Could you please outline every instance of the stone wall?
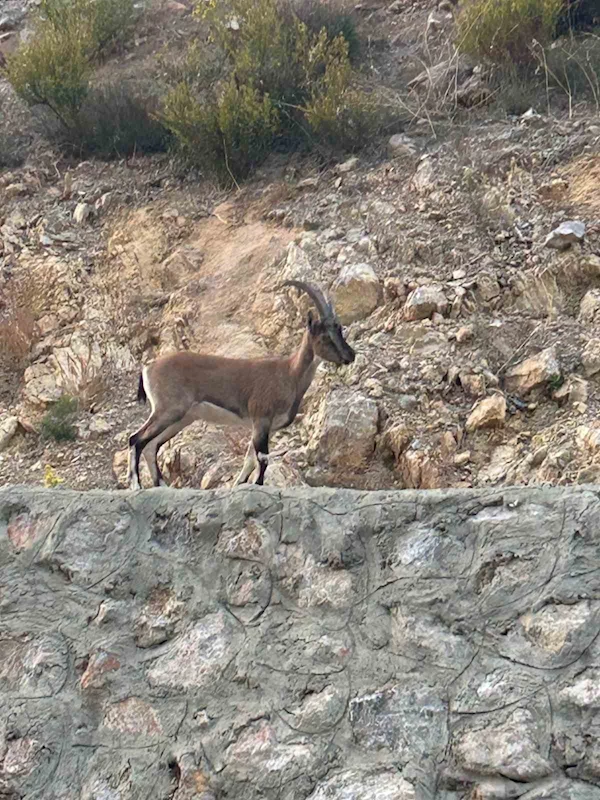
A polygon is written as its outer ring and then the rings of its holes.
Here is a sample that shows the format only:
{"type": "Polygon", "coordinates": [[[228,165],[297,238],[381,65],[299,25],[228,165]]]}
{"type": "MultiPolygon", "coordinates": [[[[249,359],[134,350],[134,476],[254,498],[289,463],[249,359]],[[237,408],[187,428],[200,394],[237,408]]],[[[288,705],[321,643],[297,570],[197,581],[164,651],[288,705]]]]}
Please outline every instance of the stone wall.
{"type": "Polygon", "coordinates": [[[48,800],[372,800],[481,799],[521,797],[525,800],[599,800],[600,794],[600,505],[597,489],[421,492],[277,491],[249,486],[230,492],[147,491],[137,494],[6,488],[0,491],[0,797],[48,800]]]}

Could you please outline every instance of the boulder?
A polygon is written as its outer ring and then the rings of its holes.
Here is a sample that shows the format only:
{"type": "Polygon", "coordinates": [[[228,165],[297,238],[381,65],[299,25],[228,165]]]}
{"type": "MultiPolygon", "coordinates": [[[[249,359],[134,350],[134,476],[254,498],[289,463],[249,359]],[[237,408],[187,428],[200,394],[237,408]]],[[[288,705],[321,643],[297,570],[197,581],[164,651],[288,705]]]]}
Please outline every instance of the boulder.
{"type": "Polygon", "coordinates": [[[467,419],[466,426],[467,433],[483,428],[497,427],[503,425],[506,415],[506,401],[503,395],[499,394],[495,394],[478,402],[467,419]]]}
{"type": "Polygon", "coordinates": [[[440,285],[424,285],[414,290],[408,297],[404,307],[404,315],[407,320],[412,321],[420,320],[429,318],[435,313],[445,314],[448,308],[448,301],[440,285]]]}
{"type": "Polygon", "coordinates": [[[19,425],[19,419],[15,416],[8,416],[0,421],[0,452],[6,449],[17,432],[19,425]]]}
{"type": "Polygon", "coordinates": [[[378,426],[378,407],[376,402],[356,390],[338,389],[330,393],[322,403],[318,413],[311,447],[317,459],[329,467],[342,469],[346,472],[363,469],[367,464],[373,454],[378,426]]]}
{"type": "Polygon", "coordinates": [[[382,287],[374,270],[369,264],[363,263],[345,265],[340,272],[332,288],[332,293],[335,310],[341,322],[346,325],[365,318],[371,314],[380,303],[382,296],[382,287]]]}
{"type": "Polygon", "coordinates": [[[573,243],[582,242],[585,236],[586,227],[584,223],[580,221],[565,221],[549,233],[544,241],[544,245],[549,248],[562,251],[568,249],[573,243]]]}
{"type": "Polygon", "coordinates": [[[561,376],[561,371],[557,356],[556,347],[552,346],[521,362],[508,370],[505,377],[505,387],[508,392],[523,395],[542,390],[550,381],[559,380],[561,376]]]}
{"type": "Polygon", "coordinates": [[[92,206],[84,202],[82,203],[78,203],[73,213],[73,218],[75,222],[79,225],[83,225],[93,213],[93,209],[92,206]]]}
{"type": "Polygon", "coordinates": [[[588,341],[582,353],[581,359],[586,377],[591,377],[600,372],[600,339],[594,338],[588,341]]]}
{"type": "Polygon", "coordinates": [[[591,289],[583,297],[580,304],[579,321],[583,323],[595,323],[600,322],[600,289],[591,289]]]}
{"type": "Polygon", "coordinates": [[[405,134],[399,133],[390,137],[387,148],[389,158],[407,157],[411,157],[416,155],[418,151],[417,145],[415,143],[410,137],[405,134]]]}

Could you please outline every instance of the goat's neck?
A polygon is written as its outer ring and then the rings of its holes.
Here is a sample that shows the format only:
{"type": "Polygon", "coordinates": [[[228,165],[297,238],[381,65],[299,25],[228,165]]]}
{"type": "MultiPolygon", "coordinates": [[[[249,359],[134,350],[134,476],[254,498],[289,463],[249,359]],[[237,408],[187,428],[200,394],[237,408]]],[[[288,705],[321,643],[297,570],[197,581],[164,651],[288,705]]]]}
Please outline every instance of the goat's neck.
{"type": "Polygon", "coordinates": [[[290,372],[295,376],[298,383],[303,384],[311,381],[319,361],[315,354],[309,330],[305,330],[299,349],[290,358],[290,372]]]}

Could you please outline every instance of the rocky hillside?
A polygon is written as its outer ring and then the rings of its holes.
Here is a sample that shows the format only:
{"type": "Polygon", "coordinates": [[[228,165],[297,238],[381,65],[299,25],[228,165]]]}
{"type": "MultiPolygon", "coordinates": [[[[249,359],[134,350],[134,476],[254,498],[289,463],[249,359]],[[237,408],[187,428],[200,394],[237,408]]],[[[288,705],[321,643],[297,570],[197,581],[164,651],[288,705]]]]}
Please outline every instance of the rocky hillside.
{"type": "MultiPolygon", "coordinates": [[[[600,120],[594,98],[575,101],[567,93],[536,96],[532,106],[512,114],[495,99],[479,68],[451,55],[453,4],[370,0],[353,9],[367,49],[362,70],[398,103],[409,99],[406,124],[346,161],[274,154],[248,183],[226,192],[162,154],[104,162],[66,158],[44,141],[35,119],[0,78],[0,143],[10,140],[12,154],[0,172],[0,368],[0,479],[5,482],[108,488],[123,484],[127,437],[145,418],[135,399],[139,366],[161,353],[183,348],[238,356],[290,352],[301,339],[304,304],[292,294],[275,291],[282,278],[315,280],[331,293],[358,357],[350,368],[320,367],[297,424],[275,437],[269,484],[423,488],[597,481],[599,477],[600,429],[600,120]],[[61,441],[48,434],[47,409],[64,396],[77,400],[76,437],[61,441]],[[445,113],[449,92],[461,113],[445,113]]],[[[208,428],[198,423],[180,434],[162,453],[163,470],[174,486],[218,487],[232,483],[246,447],[245,431],[208,428]]],[[[160,75],[165,52],[174,54],[197,24],[188,3],[152,0],[131,45],[102,68],[118,77],[160,75]]],[[[0,12],[0,53],[28,36],[30,10],[19,0],[10,0],[0,12]]]]}

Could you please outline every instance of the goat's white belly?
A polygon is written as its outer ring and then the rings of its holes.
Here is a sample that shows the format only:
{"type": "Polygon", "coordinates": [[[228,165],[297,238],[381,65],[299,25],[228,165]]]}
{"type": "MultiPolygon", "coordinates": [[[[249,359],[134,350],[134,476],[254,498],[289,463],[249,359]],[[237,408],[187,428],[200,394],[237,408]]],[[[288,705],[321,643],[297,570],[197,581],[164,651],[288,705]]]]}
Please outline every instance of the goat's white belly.
{"type": "Polygon", "coordinates": [[[212,424],[221,425],[234,425],[247,427],[251,427],[251,420],[243,418],[232,412],[208,402],[194,403],[188,414],[195,420],[201,420],[212,424]]]}

